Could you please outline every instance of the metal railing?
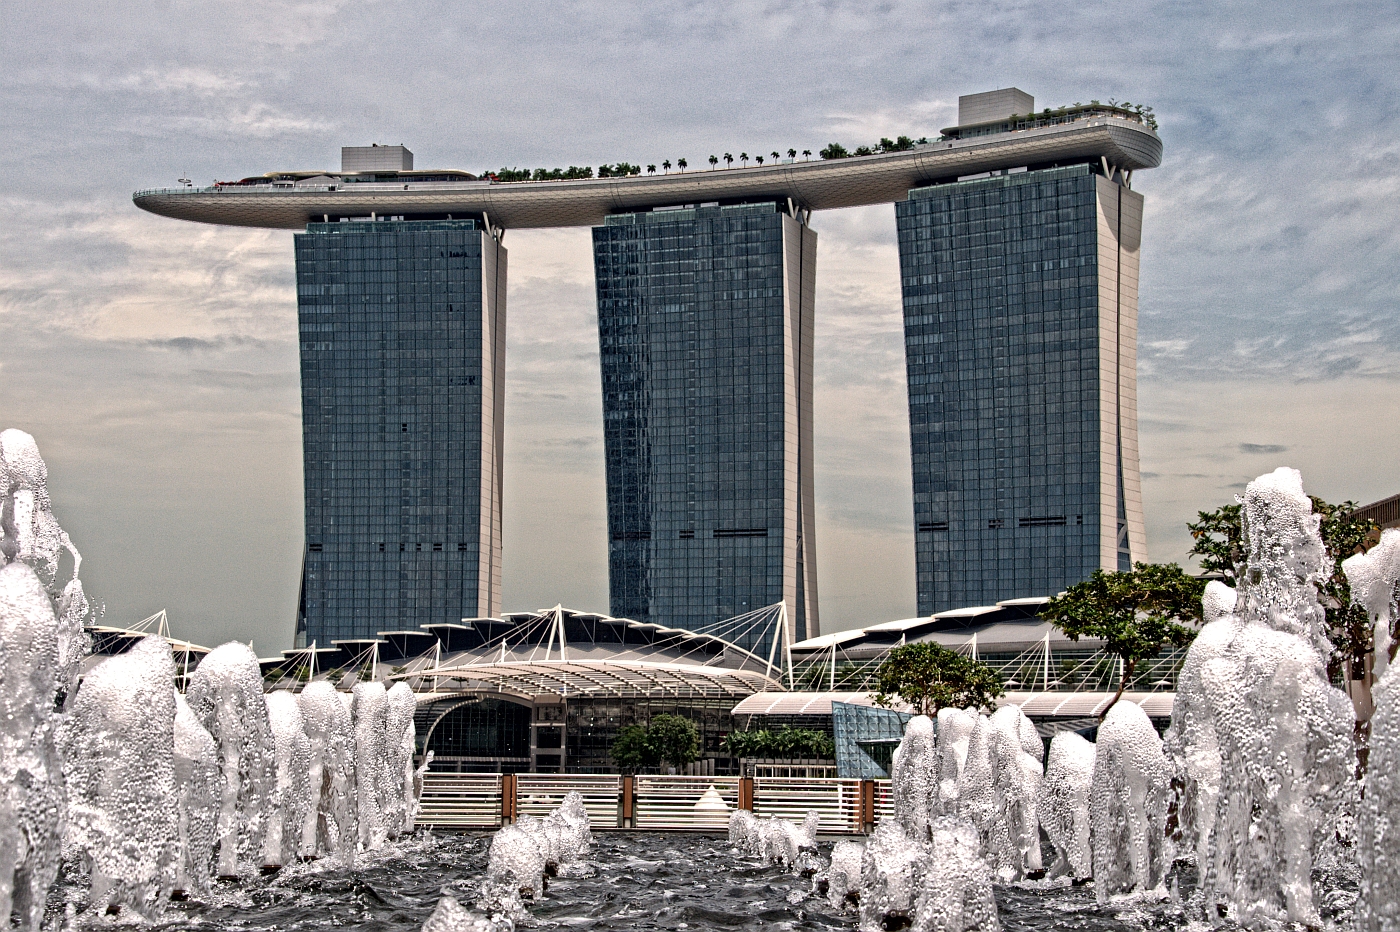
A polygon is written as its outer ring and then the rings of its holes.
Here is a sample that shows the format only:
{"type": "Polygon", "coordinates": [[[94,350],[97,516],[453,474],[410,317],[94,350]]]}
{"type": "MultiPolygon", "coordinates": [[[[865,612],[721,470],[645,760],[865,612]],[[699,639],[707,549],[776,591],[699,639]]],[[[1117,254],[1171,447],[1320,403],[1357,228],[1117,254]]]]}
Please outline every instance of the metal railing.
{"type": "Polygon", "coordinates": [[[570,791],[578,791],[582,797],[591,823],[601,827],[612,827],[618,823],[622,777],[615,775],[520,774],[515,777],[516,793],[516,811],[521,815],[543,817],[559,806],[570,791]]]}
{"type": "Polygon", "coordinates": [[[775,817],[800,822],[811,809],[820,813],[820,831],[826,834],[859,834],[870,830],[880,819],[890,817],[891,805],[888,781],[824,778],[749,778],[714,776],[640,776],[549,774],[494,775],[426,773],[418,820],[421,825],[453,829],[495,828],[526,815],[542,817],[559,806],[569,791],[581,793],[594,830],[621,829],[724,832],[735,809],[747,809],[762,817],[775,817]]]}
{"type": "Polygon", "coordinates": [[[861,781],[853,779],[811,778],[754,778],[753,812],[760,817],[771,816],[801,822],[809,810],[818,811],[821,820],[819,830],[825,833],[853,834],[862,832],[860,800],[861,781]]]}
{"type": "Polygon", "coordinates": [[[502,822],[502,777],[498,775],[485,775],[444,773],[440,774],[426,773],[423,778],[423,788],[417,820],[419,824],[447,828],[498,828],[502,822]]]}
{"type": "Polygon", "coordinates": [[[634,827],[638,829],[705,830],[727,830],[730,815],[739,805],[741,779],[736,777],[635,776],[634,827]]]}

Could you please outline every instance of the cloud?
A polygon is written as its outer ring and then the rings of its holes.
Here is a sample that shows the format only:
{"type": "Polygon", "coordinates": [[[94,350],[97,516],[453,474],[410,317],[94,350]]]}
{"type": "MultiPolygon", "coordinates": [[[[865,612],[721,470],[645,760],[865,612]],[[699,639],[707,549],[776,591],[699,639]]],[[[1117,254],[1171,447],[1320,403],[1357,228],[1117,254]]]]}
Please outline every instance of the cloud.
{"type": "Polygon", "coordinates": [[[1251,455],[1264,454],[1272,455],[1286,452],[1288,448],[1284,445],[1270,444],[1240,443],[1239,448],[1240,452],[1251,455]]]}
{"type": "MultiPolygon", "coordinates": [[[[301,494],[296,304],[289,233],[200,226],[143,215],[129,201],[134,188],[336,164],[340,144],[404,141],[425,168],[648,162],[865,142],[887,135],[931,136],[951,122],[958,95],[1014,83],[1044,106],[1110,96],[1152,103],[1163,125],[1164,165],[1133,178],[1146,200],[1139,325],[1141,436],[1151,555],[1176,560],[1189,546],[1183,520],[1226,501],[1252,477],[1241,455],[1286,456],[1328,500],[1383,498],[1400,442],[1369,429],[1353,412],[1400,406],[1400,225],[1400,72],[1393,63],[1400,22],[1391,9],[1343,4],[1035,4],[1025,0],[932,4],[911,0],[855,5],[819,0],[762,0],[746,4],[486,0],[477,4],[257,0],[236,8],[226,4],[77,0],[67,5],[13,4],[0,37],[0,130],[10,142],[0,216],[0,366],[5,367],[5,421],[31,426],[50,458],[56,498],[76,513],[86,560],[115,621],[136,620],[167,603],[197,639],[251,634],[264,651],[288,644],[299,567],[301,494]]],[[[819,575],[827,630],[913,614],[912,519],[899,269],[892,210],[886,206],[817,214],[816,457],[819,575]]],[[[511,231],[507,361],[506,598],[511,607],[569,602],[606,610],[601,401],[589,231],[511,231]]]]}

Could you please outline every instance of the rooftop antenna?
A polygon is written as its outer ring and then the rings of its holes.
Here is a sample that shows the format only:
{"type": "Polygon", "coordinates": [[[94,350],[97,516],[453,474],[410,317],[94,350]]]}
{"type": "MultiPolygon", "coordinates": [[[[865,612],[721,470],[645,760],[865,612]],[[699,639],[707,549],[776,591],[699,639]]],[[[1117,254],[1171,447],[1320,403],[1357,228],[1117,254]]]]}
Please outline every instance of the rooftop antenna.
{"type": "MultiPolygon", "coordinates": [[[[191,187],[193,183],[192,179],[186,177],[182,177],[177,180],[181,185],[187,187],[191,187]]],[[[187,172],[182,172],[182,175],[187,175],[187,172]]]]}

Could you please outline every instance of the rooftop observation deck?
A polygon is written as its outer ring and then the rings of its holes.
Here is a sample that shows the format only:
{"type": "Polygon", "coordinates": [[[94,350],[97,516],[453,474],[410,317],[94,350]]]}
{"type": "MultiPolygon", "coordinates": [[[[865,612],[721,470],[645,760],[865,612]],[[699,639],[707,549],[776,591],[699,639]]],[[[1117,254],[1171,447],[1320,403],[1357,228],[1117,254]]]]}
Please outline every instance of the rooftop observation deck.
{"type": "Polygon", "coordinates": [[[405,219],[483,216],[490,226],[509,229],[601,225],[608,214],[690,204],[777,201],[802,210],[822,210],[893,202],[904,199],[910,189],[993,171],[1093,162],[1124,173],[1158,166],[1163,144],[1154,130],[1131,114],[1085,108],[1047,126],[1044,120],[1009,124],[995,133],[978,126],[976,135],[953,134],[908,150],[826,160],[789,162],[757,166],[574,180],[499,183],[488,180],[428,180],[422,176],[448,177],[452,172],[415,172],[392,181],[346,183],[332,171],[288,183],[142,190],[132,196],[136,206],[159,215],[196,222],[280,229],[302,229],[308,222],[349,217],[401,217],[405,219]]]}

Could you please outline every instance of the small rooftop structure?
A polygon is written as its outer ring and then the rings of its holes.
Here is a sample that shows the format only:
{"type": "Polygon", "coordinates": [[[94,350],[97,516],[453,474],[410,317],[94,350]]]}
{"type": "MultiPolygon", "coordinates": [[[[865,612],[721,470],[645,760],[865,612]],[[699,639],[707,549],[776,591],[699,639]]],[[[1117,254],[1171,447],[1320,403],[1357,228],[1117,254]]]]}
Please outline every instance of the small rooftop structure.
{"type": "Polygon", "coordinates": [[[341,148],[341,172],[413,171],[414,161],[413,153],[403,145],[383,146],[375,144],[369,146],[347,146],[341,148]]]}
{"type": "Polygon", "coordinates": [[[1025,115],[1034,112],[1034,97],[1018,88],[1012,87],[959,97],[959,125],[964,126],[1003,120],[1015,115],[1025,115]]]}

